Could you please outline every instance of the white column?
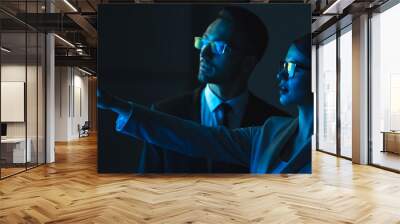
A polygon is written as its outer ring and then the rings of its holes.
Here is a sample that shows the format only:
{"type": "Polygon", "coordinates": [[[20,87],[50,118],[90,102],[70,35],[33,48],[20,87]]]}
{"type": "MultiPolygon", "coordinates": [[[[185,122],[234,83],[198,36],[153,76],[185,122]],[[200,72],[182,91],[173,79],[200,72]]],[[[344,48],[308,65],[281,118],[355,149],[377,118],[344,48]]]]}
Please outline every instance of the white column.
{"type": "MultiPolygon", "coordinates": [[[[55,147],[54,143],[55,127],[55,43],[53,34],[50,33],[46,35],[46,63],[47,61],[46,70],[46,130],[46,163],[50,163],[55,162],[55,147]]],[[[48,10],[46,11],[50,12],[54,11],[54,7],[49,0],[45,2],[47,2],[46,6],[48,10]]]]}
{"type": "Polygon", "coordinates": [[[47,157],[46,163],[50,163],[55,161],[54,137],[55,129],[55,54],[54,50],[55,46],[54,41],[54,34],[47,34],[46,40],[47,50],[46,54],[47,60],[47,70],[46,83],[47,87],[46,94],[47,99],[46,104],[47,102],[46,113],[47,117],[46,118],[46,141],[47,145],[46,152],[46,159],[47,157]]]}
{"type": "Polygon", "coordinates": [[[352,104],[352,159],[354,163],[363,164],[368,164],[368,15],[361,15],[360,17],[353,19],[352,30],[353,34],[352,35],[352,71],[353,75],[352,84],[352,93],[353,97],[352,104]]]}

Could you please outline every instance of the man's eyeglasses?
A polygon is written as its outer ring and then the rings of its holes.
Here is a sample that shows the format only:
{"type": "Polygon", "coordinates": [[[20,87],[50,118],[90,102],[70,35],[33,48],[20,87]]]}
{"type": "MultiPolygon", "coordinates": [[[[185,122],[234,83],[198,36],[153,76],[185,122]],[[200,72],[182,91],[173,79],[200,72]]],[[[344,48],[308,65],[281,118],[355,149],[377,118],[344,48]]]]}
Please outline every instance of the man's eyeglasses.
{"type": "Polygon", "coordinates": [[[212,52],[215,54],[219,55],[223,55],[228,49],[230,49],[227,43],[223,41],[211,41],[205,38],[201,37],[195,37],[194,40],[194,46],[195,48],[200,50],[202,49],[209,44],[210,44],[212,52]]]}
{"type": "Polygon", "coordinates": [[[289,79],[294,78],[295,74],[296,67],[297,68],[301,68],[305,70],[309,70],[310,68],[310,67],[303,65],[292,62],[282,61],[281,64],[281,71],[283,71],[287,73],[289,79]]]}

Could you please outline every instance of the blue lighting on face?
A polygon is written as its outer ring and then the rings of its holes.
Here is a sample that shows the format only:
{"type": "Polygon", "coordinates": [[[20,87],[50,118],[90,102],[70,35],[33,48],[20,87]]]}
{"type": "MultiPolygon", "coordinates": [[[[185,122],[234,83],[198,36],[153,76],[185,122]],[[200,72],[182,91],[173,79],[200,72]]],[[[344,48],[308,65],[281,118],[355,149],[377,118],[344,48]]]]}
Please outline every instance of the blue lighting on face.
{"type": "Polygon", "coordinates": [[[280,96],[280,100],[281,104],[286,105],[296,104],[297,105],[309,100],[308,98],[313,97],[309,94],[311,91],[311,82],[310,63],[310,59],[304,56],[304,55],[293,43],[289,49],[286,56],[285,60],[282,64],[282,67],[277,76],[279,83],[280,96]]]}
{"type": "Polygon", "coordinates": [[[200,60],[198,78],[202,83],[216,83],[218,84],[230,82],[240,68],[240,63],[241,57],[236,52],[231,45],[231,41],[236,38],[232,24],[222,19],[217,19],[208,26],[202,37],[196,37],[194,43],[196,48],[200,50],[199,54],[200,60]]]}
{"type": "Polygon", "coordinates": [[[206,45],[210,45],[211,49],[213,53],[219,55],[223,55],[227,49],[229,49],[228,45],[226,42],[222,41],[212,41],[202,37],[195,37],[194,44],[195,49],[204,50],[202,49],[208,46],[206,45]]]}

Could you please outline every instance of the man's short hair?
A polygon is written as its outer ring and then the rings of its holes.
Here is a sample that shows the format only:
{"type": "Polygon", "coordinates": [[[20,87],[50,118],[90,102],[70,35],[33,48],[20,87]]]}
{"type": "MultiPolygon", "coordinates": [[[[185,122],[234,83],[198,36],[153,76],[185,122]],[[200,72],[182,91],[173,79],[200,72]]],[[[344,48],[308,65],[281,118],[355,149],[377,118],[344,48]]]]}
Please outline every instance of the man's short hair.
{"type": "Polygon", "coordinates": [[[225,7],[218,13],[218,18],[227,20],[233,23],[235,31],[241,33],[245,34],[246,40],[250,44],[248,48],[246,53],[249,53],[257,57],[258,62],[261,59],[265,52],[268,44],[269,38],[268,31],[266,27],[262,21],[258,16],[244,8],[237,6],[228,6],[230,7],[225,7]]]}

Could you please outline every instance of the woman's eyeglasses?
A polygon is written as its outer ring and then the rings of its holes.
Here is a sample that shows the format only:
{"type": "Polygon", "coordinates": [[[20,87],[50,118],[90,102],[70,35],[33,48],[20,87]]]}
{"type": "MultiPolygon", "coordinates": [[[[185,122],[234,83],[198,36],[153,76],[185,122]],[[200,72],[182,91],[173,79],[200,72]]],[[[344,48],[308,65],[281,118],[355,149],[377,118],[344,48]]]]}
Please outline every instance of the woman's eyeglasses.
{"type": "Polygon", "coordinates": [[[282,61],[281,64],[281,71],[285,71],[288,75],[288,77],[289,79],[294,78],[295,74],[295,72],[296,68],[300,68],[305,70],[309,70],[310,68],[310,67],[296,63],[292,62],[282,61]]]}
{"type": "Polygon", "coordinates": [[[210,44],[211,50],[214,54],[221,55],[222,55],[229,49],[230,49],[227,43],[223,41],[211,41],[205,38],[201,37],[194,37],[194,46],[195,48],[200,50],[202,49],[209,44],[210,44]]]}

